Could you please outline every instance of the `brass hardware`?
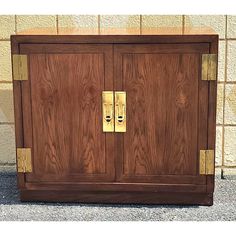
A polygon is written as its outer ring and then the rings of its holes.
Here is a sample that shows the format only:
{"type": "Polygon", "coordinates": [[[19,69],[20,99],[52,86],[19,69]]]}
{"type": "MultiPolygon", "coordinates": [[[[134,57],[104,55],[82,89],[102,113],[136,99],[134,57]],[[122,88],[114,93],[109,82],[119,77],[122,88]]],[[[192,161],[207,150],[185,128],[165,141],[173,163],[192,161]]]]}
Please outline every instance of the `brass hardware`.
{"type": "Polygon", "coordinates": [[[207,80],[209,81],[216,80],[217,64],[217,55],[215,54],[202,54],[202,80],[207,80]]]}
{"type": "Polygon", "coordinates": [[[13,79],[21,81],[28,80],[28,74],[27,55],[13,55],[13,79]]]}
{"type": "Polygon", "coordinates": [[[200,154],[199,167],[199,174],[202,175],[213,175],[214,173],[214,150],[200,150],[200,154]]]}
{"type": "Polygon", "coordinates": [[[126,92],[122,92],[124,91],[120,92],[115,92],[115,132],[126,132],[126,92]]]}
{"type": "Polygon", "coordinates": [[[103,113],[103,132],[114,132],[114,98],[113,91],[103,91],[102,94],[102,101],[103,107],[102,105],[103,113]]]}
{"type": "Polygon", "coordinates": [[[24,172],[22,173],[28,172],[32,172],[31,155],[31,148],[17,148],[17,168],[18,172],[24,172]]]}

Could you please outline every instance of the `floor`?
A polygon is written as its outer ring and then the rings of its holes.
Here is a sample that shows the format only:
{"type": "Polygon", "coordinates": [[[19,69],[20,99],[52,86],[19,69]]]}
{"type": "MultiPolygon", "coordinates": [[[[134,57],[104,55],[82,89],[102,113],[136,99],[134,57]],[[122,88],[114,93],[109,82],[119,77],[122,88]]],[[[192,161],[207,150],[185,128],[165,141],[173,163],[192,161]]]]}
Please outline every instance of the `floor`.
{"type": "Polygon", "coordinates": [[[200,206],[181,206],[133,205],[122,205],[70,204],[35,203],[20,203],[16,183],[16,175],[14,171],[2,171],[0,168],[0,221],[48,221],[120,221],[171,221],[175,220],[180,221],[212,221],[219,220],[223,221],[227,220],[234,221],[236,220],[236,178],[229,178],[222,180],[218,177],[216,179],[216,188],[215,192],[214,205],[210,207],[200,206]]]}

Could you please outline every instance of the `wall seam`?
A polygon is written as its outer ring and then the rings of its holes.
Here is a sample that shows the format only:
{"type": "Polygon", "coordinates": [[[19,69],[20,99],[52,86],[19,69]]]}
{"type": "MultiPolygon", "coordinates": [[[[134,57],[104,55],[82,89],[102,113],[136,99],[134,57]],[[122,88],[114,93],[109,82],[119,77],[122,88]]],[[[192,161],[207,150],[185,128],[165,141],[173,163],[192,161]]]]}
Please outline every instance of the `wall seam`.
{"type": "MultiPolygon", "coordinates": [[[[227,81],[227,84],[236,84],[236,81],[227,81]]],[[[218,84],[224,84],[226,82],[222,81],[219,81],[218,84]]]]}
{"type": "Polygon", "coordinates": [[[15,15],[15,34],[17,34],[17,15],[15,15]]]}
{"type": "Polygon", "coordinates": [[[224,71],[225,71],[223,87],[223,120],[222,139],[222,165],[221,174],[221,178],[224,179],[224,175],[225,159],[224,153],[225,145],[225,90],[227,78],[227,61],[228,50],[227,33],[228,29],[227,22],[227,15],[225,15],[225,63],[224,61],[225,65],[224,71]]]}
{"type": "Polygon", "coordinates": [[[10,81],[6,81],[2,80],[1,79],[0,84],[12,84],[14,82],[10,81]]]}
{"type": "Polygon", "coordinates": [[[140,15],[140,35],[142,35],[142,15],[140,15]]]}
{"type": "Polygon", "coordinates": [[[98,15],[98,35],[101,35],[101,27],[100,29],[101,25],[100,26],[101,22],[100,23],[101,18],[100,15],[98,15]]]}
{"type": "Polygon", "coordinates": [[[0,122],[0,125],[14,125],[14,122],[0,122]]]}
{"type": "Polygon", "coordinates": [[[56,28],[57,36],[59,33],[59,28],[58,15],[56,15],[56,28]]]}
{"type": "Polygon", "coordinates": [[[236,124],[226,124],[228,123],[224,124],[225,127],[236,127],[236,124]]]}

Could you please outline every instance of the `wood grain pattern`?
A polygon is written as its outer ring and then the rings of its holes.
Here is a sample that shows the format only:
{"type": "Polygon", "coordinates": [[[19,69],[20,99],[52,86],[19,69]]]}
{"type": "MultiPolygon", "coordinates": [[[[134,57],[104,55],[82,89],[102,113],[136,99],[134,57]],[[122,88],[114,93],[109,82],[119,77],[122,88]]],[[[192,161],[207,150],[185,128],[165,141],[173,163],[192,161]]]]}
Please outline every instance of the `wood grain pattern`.
{"type": "Polygon", "coordinates": [[[26,118],[24,121],[27,128],[25,135],[29,140],[33,140],[33,143],[27,145],[32,146],[33,152],[33,166],[34,172],[31,174],[27,174],[27,181],[50,181],[54,180],[59,181],[65,180],[72,181],[82,181],[89,180],[93,181],[106,180],[111,180],[113,175],[112,160],[109,156],[112,148],[108,146],[115,143],[106,142],[106,134],[102,133],[101,120],[101,94],[105,87],[112,85],[105,85],[105,65],[104,54],[82,53],[84,54],[33,54],[29,56],[30,66],[30,84],[25,82],[24,99],[25,108],[24,113],[26,118]],[[30,113],[30,101],[32,101],[32,110],[30,113]],[[32,114],[32,128],[30,118],[32,114]],[[30,135],[30,130],[32,130],[32,138],[30,135]]]}
{"type": "MultiPolygon", "coordinates": [[[[116,159],[122,159],[117,162],[119,173],[116,178],[120,181],[149,182],[157,182],[160,175],[165,175],[170,182],[170,175],[181,177],[183,182],[188,183],[187,175],[193,176],[202,183],[206,183],[206,178],[198,176],[198,135],[201,131],[198,126],[198,122],[199,106],[199,97],[207,102],[207,98],[208,94],[201,91],[199,95],[200,65],[200,56],[193,51],[199,46],[193,45],[187,45],[184,49],[182,54],[173,54],[172,45],[159,46],[139,45],[123,46],[117,46],[115,55],[117,63],[116,86],[127,93],[127,131],[123,136],[117,137],[117,139],[120,156],[117,155],[116,159]]],[[[207,112],[200,115],[200,124],[207,126],[207,112]]],[[[204,47],[200,50],[210,50],[204,47]]],[[[205,146],[208,144],[205,138],[205,146]]]]}
{"type": "Polygon", "coordinates": [[[165,55],[161,54],[155,55],[137,55],[124,55],[123,60],[124,88],[129,96],[127,103],[127,125],[129,129],[124,136],[124,144],[125,148],[124,159],[124,175],[130,175],[176,174],[196,175],[197,145],[197,122],[198,66],[196,56],[188,55],[165,55]],[[191,69],[191,70],[184,69],[184,67],[191,69]]]}
{"type": "Polygon", "coordinates": [[[214,176],[198,176],[198,150],[215,147],[215,114],[216,82],[202,82],[199,67],[202,53],[217,53],[217,35],[182,35],[108,36],[49,36],[13,35],[11,39],[13,53],[29,54],[30,77],[28,81],[14,83],[14,96],[16,120],[16,142],[18,147],[32,146],[34,172],[30,174],[18,174],[18,181],[22,201],[48,201],[120,203],[175,204],[192,204],[213,205],[214,176]],[[127,133],[101,133],[101,106],[98,94],[103,90],[126,91],[129,105],[127,129],[127,133]],[[163,142],[166,138],[171,145],[169,146],[163,142]],[[91,124],[87,123],[90,116],[91,124]]]}

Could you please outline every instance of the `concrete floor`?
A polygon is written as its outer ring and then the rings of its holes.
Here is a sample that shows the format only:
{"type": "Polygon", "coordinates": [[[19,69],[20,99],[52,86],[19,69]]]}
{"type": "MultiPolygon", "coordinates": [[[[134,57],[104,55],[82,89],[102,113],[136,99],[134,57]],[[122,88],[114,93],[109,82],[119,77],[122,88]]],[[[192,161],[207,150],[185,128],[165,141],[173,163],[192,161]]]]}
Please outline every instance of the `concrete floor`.
{"type": "Polygon", "coordinates": [[[62,221],[60,220],[69,221],[140,221],[171,221],[175,220],[180,221],[212,221],[219,220],[223,221],[227,220],[234,221],[236,220],[236,178],[232,178],[230,177],[224,180],[220,180],[218,176],[216,179],[216,187],[215,192],[214,205],[210,207],[200,206],[184,206],[132,205],[118,205],[74,204],[30,203],[20,203],[16,183],[16,174],[12,171],[0,171],[0,221],[13,221],[17,220],[26,221],[62,221]]]}

